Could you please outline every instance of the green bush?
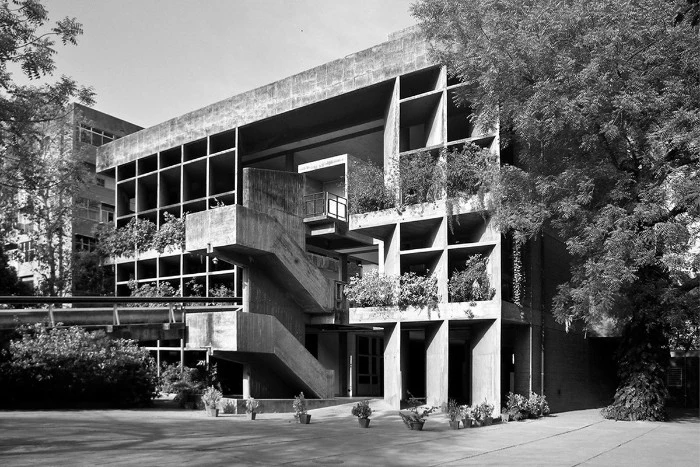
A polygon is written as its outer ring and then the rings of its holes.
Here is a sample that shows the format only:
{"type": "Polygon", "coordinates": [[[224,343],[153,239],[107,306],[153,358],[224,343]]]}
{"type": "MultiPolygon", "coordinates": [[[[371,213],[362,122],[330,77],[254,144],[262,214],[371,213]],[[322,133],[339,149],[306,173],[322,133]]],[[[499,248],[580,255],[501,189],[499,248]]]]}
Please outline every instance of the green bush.
{"type": "Polygon", "coordinates": [[[348,188],[349,206],[349,213],[354,214],[377,211],[390,208],[395,205],[394,197],[391,191],[385,186],[384,173],[382,168],[368,161],[353,161],[350,168],[348,188]]]}
{"type": "Polygon", "coordinates": [[[380,274],[378,271],[374,270],[361,277],[358,274],[350,279],[350,283],[346,286],[345,291],[348,300],[356,307],[369,307],[390,306],[395,304],[396,284],[396,278],[392,276],[380,274]]]}
{"type": "Polygon", "coordinates": [[[408,205],[434,201],[438,199],[442,198],[442,191],[444,187],[442,170],[438,165],[438,158],[434,155],[428,152],[420,152],[401,157],[400,162],[400,170],[399,175],[402,203],[408,205]]]}
{"type": "Polygon", "coordinates": [[[429,276],[420,276],[412,272],[406,273],[400,276],[384,275],[375,270],[368,273],[361,277],[357,276],[352,277],[345,289],[345,293],[352,306],[361,307],[376,307],[397,305],[402,308],[409,306],[425,306],[438,302],[437,285],[437,278],[429,276]]]}
{"type": "Polygon", "coordinates": [[[409,272],[400,276],[399,282],[398,307],[417,306],[424,306],[438,302],[437,278],[433,276],[419,276],[413,272],[409,272]]]}
{"type": "Polygon", "coordinates": [[[43,323],[18,329],[21,337],[10,342],[9,348],[2,352],[0,364],[0,403],[10,407],[61,407],[85,404],[98,404],[118,407],[147,405],[156,394],[157,376],[155,363],[148,351],[137,346],[134,341],[125,339],[110,339],[101,331],[88,332],[79,327],[59,328],[47,328],[43,323]]]}
{"type": "Polygon", "coordinates": [[[492,299],[495,294],[495,290],[491,285],[489,276],[486,270],[488,259],[480,255],[474,255],[467,259],[466,264],[466,269],[454,273],[450,279],[448,286],[450,302],[470,302],[488,300],[492,299]]]}

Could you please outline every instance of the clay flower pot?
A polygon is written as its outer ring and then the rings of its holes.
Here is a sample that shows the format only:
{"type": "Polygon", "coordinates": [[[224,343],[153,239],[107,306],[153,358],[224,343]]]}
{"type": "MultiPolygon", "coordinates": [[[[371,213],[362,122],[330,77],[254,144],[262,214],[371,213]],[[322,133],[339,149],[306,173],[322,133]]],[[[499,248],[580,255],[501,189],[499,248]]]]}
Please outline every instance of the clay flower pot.
{"type": "Polygon", "coordinates": [[[358,418],[358,420],[360,427],[364,428],[368,428],[370,423],[370,419],[368,418],[358,418]]]}
{"type": "Polygon", "coordinates": [[[311,415],[309,414],[300,414],[298,420],[299,423],[302,424],[308,424],[310,423],[311,415]]]}

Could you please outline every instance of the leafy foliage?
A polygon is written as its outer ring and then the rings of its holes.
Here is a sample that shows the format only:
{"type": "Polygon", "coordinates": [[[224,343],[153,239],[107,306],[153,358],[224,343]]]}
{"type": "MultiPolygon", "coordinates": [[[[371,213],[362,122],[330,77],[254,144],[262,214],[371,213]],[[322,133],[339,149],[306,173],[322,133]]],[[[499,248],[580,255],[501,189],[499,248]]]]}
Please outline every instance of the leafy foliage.
{"type": "Polygon", "coordinates": [[[437,278],[434,276],[420,276],[413,272],[403,273],[399,278],[399,289],[397,305],[400,307],[414,306],[419,307],[435,304],[438,300],[437,278]]]}
{"type": "Polygon", "coordinates": [[[545,396],[531,392],[529,398],[521,395],[509,392],[507,399],[507,404],[506,411],[509,419],[517,421],[529,418],[537,418],[541,416],[545,416],[549,414],[550,410],[545,396]]]}
{"type": "Polygon", "coordinates": [[[99,403],[122,407],[148,404],[155,395],[157,382],[155,362],[146,350],[138,347],[134,341],[122,339],[111,340],[102,331],[88,332],[78,327],[60,328],[47,328],[43,323],[19,329],[21,337],[10,342],[8,349],[3,351],[0,369],[3,383],[0,387],[0,401],[10,407],[31,407],[72,406],[85,403],[99,403]]]}
{"type": "Polygon", "coordinates": [[[202,401],[207,408],[218,408],[223,396],[221,392],[217,389],[212,386],[206,388],[202,396],[202,401]]]}
{"type": "Polygon", "coordinates": [[[462,419],[462,410],[460,406],[455,399],[451,398],[448,401],[445,411],[450,421],[453,422],[462,419]]]}
{"type": "Polygon", "coordinates": [[[260,401],[250,396],[246,399],[246,413],[258,413],[262,410],[262,405],[260,401]]]}
{"type": "Polygon", "coordinates": [[[486,300],[491,300],[495,294],[495,290],[491,285],[490,277],[486,269],[488,259],[479,254],[468,258],[466,262],[466,269],[454,273],[450,279],[448,285],[449,294],[451,302],[470,302],[486,300]]]}
{"type": "Polygon", "coordinates": [[[399,276],[385,275],[373,270],[361,277],[357,275],[351,278],[345,289],[345,293],[349,301],[356,307],[380,307],[397,305],[402,308],[409,306],[415,306],[419,307],[433,304],[438,301],[437,286],[437,279],[432,276],[420,276],[413,272],[409,272],[399,276]]]}
{"type": "Polygon", "coordinates": [[[442,194],[444,187],[442,170],[438,162],[438,157],[428,152],[419,152],[401,157],[399,166],[399,181],[402,203],[406,205],[415,204],[434,201],[443,197],[442,194]]]}
{"type": "Polygon", "coordinates": [[[0,243],[0,295],[31,295],[32,288],[20,280],[15,269],[9,265],[8,258],[4,251],[2,243],[0,243]]]}
{"type": "Polygon", "coordinates": [[[370,417],[372,413],[372,410],[369,404],[369,400],[363,400],[358,402],[352,407],[351,412],[352,415],[357,417],[366,419],[370,417]]]}
{"type": "MultiPolygon", "coordinates": [[[[598,0],[594,2],[564,2],[549,0],[535,2],[474,0],[468,3],[452,0],[421,0],[412,7],[428,38],[434,41],[434,54],[463,85],[457,92],[457,104],[470,104],[476,125],[499,130],[504,150],[501,168],[493,178],[483,180],[493,196],[494,221],[505,233],[512,231],[520,238],[534,237],[551,228],[565,241],[570,258],[571,278],[560,286],[554,308],[556,320],[569,326],[579,323],[588,328],[613,318],[621,329],[634,320],[659,326],[668,334],[677,331],[677,325],[698,320],[673,318],[699,312],[685,297],[697,297],[700,252],[697,248],[700,211],[700,62],[695,58],[700,47],[700,37],[693,26],[698,11],[696,5],[683,10],[678,18],[678,2],[598,0]],[[634,294],[644,289],[653,289],[663,299],[641,303],[634,294]]],[[[639,378],[624,378],[622,383],[635,385],[639,378]]],[[[656,414],[656,408],[649,404],[648,413],[656,414]]],[[[644,397],[651,404],[660,398],[644,397]]]]}
{"type": "Polygon", "coordinates": [[[101,225],[96,229],[96,236],[98,240],[98,251],[106,257],[115,256],[132,256],[136,253],[144,253],[148,251],[155,250],[162,253],[170,249],[179,248],[184,249],[185,233],[185,216],[178,218],[166,212],[163,217],[167,220],[158,229],[154,223],[146,219],[138,218],[133,218],[123,227],[115,229],[113,223],[101,225]]]}
{"type": "Polygon", "coordinates": [[[80,86],[71,78],[63,76],[54,83],[37,85],[33,84],[22,84],[23,81],[35,82],[51,76],[55,70],[55,40],[60,39],[61,43],[75,45],[78,36],[82,34],[82,27],[75,18],[64,18],[52,24],[46,7],[38,0],[22,0],[0,4],[0,22],[3,26],[0,32],[0,134],[0,197],[0,243],[4,243],[16,214],[22,207],[23,200],[16,196],[26,189],[38,192],[52,191],[57,180],[62,189],[70,189],[70,179],[63,180],[54,177],[54,173],[66,170],[72,171],[81,165],[72,160],[57,161],[57,165],[46,165],[46,148],[44,138],[48,124],[66,118],[70,101],[76,100],[90,106],[95,99],[92,89],[80,86]],[[15,82],[13,70],[21,70],[22,78],[15,82]]]}
{"type": "Polygon", "coordinates": [[[114,276],[113,269],[104,267],[102,258],[97,251],[78,251],[73,253],[72,268],[72,281],[75,295],[102,296],[114,294],[114,276]]]}
{"type": "Polygon", "coordinates": [[[482,403],[477,404],[472,407],[472,412],[474,419],[478,422],[483,422],[486,418],[491,417],[494,409],[493,405],[488,403],[486,399],[482,403]]]}
{"type": "Polygon", "coordinates": [[[345,288],[345,293],[347,298],[354,306],[361,307],[369,307],[392,306],[396,301],[396,278],[391,276],[382,274],[375,270],[365,274],[361,277],[357,275],[351,278],[349,283],[345,288]]]}
{"type": "Polygon", "coordinates": [[[394,197],[389,188],[385,185],[384,172],[382,168],[369,161],[357,161],[353,160],[350,167],[348,188],[349,206],[349,210],[351,214],[355,214],[376,211],[390,208],[395,205],[394,197]]]}
{"type": "Polygon", "coordinates": [[[299,395],[294,397],[293,405],[293,409],[295,414],[295,418],[299,418],[300,415],[305,415],[307,412],[307,405],[305,397],[303,391],[299,395]]]}

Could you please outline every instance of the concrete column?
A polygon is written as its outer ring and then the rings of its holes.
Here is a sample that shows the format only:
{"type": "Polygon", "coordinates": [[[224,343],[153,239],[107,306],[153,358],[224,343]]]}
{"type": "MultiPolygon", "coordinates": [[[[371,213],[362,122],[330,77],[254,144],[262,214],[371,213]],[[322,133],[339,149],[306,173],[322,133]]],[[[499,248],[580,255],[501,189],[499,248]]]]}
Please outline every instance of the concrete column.
{"type": "Polygon", "coordinates": [[[448,399],[449,367],[449,322],[446,320],[432,323],[426,327],[426,396],[427,404],[433,406],[441,406],[446,403],[448,399]]]}
{"type": "Polygon", "coordinates": [[[498,319],[491,322],[487,322],[473,326],[473,336],[471,341],[472,349],[472,403],[477,404],[482,402],[486,399],[489,403],[494,405],[494,415],[500,414],[501,384],[501,321],[498,319]]]}
{"type": "Polygon", "coordinates": [[[250,280],[250,269],[247,267],[238,267],[238,271],[240,272],[242,279],[242,290],[241,292],[243,312],[250,312],[251,297],[250,280]]]}
{"type": "Polygon", "coordinates": [[[393,229],[384,240],[384,255],[383,262],[384,264],[383,273],[387,275],[400,275],[400,230],[401,226],[400,224],[396,224],[393,229]]]}
{"type": "Polygon", "coordinates": [[[295,162],[295,158],[294,153],[289,153],[285,155],[285,170],[288,172],[296,172],[295,162]]]}
{"type": "Polygon", "coordinates": [[[384,399],[392,409],[400,409],[400,403],[403,391],[402,384],[402,376],[401,365],[402,361],[401,354],[401,322],[387,326],[384,330],[384,399]]]}
{"type": "Polygon", "coordinates": [[[244,399],[251,397],[251,390],[250,392],[251,384],[251,364],[244,364],[242,372],[242,395],[244,399]]]}

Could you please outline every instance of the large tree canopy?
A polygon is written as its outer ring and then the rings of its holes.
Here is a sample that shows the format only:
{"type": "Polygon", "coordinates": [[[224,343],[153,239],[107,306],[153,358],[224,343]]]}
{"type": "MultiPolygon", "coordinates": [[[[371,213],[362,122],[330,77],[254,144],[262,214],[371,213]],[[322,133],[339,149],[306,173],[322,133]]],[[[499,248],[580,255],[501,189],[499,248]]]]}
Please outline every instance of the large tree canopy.
{"type": "Polygon", "coordinates": [[[674,25],[675,5],[656,1],[607,1],[513,0],[491,1],[425,0],[414,5],[414,11],[435,47],[438,58],[466,84],[458,98],[471,105],[482,124],[500,126],[502,137],[516,149],[516,159],[500,171],[498,219],[505,228],[529,237],[545,228],[554,228],[565,240],[574,259],[572,279],[561,290],[556,310],[561,320],[593,322],[613,312],[630,313],[625,290],[639,281],[647,268],[662,269],[670,274],[669,288],[677,285],[700,266],[697,250],[691,250],[698,237],[700,206],[700,35],[686,24],[674,25]]]}
{"type": "MultiPolygon", "coordinates": [[[[80,86],[73,80],[64,75],[52,84],[45,81],[55,72],[55,40],[60,40],[63,45],[76,44],[76,39],[82,32],[82,28],[75,18],[65,18],[52,24],[49,19],[47,10],[40,0],[0,0],[0,213],[4,214],[0,219],[0,240],[3,239],[16,207],[16,193],[30,184],[34,186],[42,180],[41,171],[44,167],[41,155],[44,151],[42,144],[42,124],[53,121],[65,115],[67,105],[72,99],[90,105],[94,97],[92,89],[80,86]]],[[[52,188],[49,180],[45,188],[52,188]]]]}
{"type": "MultiPolygon", "coordinates": [[[[491,189],[496,194],[494,210],[500,226],[523,240],[548,229],[565,241],[571,257],[571,278],[560,287],[553,311],[560,322],[591,327],[611,317],[631,336],[650,337],[649,329],[664,330],[677,346],[698,346],[698,272],[700,262],[700,37],[696,27],[697,1],[603,0],[582,2],[574,0],[420,0],[412,8],[432,44],[437,58],[466,85],[458,93],[459,104],[469,104],[480,124],[499,128],[504,143],[512,148],[513,159],[504,160],[491,189]]],[[[638,361],[620,374],[625,381],[642,381],[632,368],[649,368],[638,361]]],[[[659,418],[659,405],[649,399],[643,418],[659,418]]],[[[629,351],[620,361],[631,361],[629,351]]]]}

